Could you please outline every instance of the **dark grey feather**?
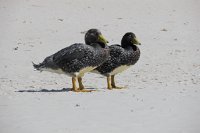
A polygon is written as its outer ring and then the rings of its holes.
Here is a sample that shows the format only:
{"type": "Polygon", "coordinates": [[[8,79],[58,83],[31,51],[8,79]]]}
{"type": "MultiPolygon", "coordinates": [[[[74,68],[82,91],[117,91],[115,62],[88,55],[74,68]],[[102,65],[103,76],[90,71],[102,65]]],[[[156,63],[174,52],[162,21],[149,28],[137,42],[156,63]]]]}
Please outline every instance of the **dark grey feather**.
{"type": "Polygon", "coordinates": [[[101,74],[106,76],[110,73],[115,69],[123,65],[128,65],[126,66],[133,65],[138,61],[140,56],[140,52],[139,48],[135,45],[124,48],[123,48],[119,45],[111,45],[110,47],[109,45],[110,53],[110,54],[107,61],[105,62],[100,66],[95,69],[96,70],[101,74]]]}

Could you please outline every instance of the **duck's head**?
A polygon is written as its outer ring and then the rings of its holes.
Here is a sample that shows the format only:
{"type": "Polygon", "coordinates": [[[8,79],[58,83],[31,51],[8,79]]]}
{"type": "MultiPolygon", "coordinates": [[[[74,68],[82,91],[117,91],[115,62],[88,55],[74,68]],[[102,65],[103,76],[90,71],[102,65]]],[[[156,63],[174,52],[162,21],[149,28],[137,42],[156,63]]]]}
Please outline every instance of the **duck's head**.
{"type": "Polygon", "coordinates": [[[108,41],[105,39],[100,31],[101,30],[95,29],[91,29],[87,31],[85,35],[85,42],[87,45],[91,45],[93,43],[98,43],[102,45],[104,45],[104,48],[106,44],[107,46],[108,41]]]}
{"type": "Polygon", "coordinates": [[[141,44],[138,40],[134,33],[130,32],[127,32],[123,37],[121,41],[122,48],[123,47],[125,47],[129,45],[141,45],[141,44]]]}

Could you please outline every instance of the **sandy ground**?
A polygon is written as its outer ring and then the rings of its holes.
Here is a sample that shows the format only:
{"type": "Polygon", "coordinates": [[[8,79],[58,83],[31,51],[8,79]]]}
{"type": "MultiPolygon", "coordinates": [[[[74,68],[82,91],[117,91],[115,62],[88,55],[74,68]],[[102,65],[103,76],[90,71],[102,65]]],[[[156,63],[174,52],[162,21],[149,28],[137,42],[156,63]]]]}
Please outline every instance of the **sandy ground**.
{"type": "Polygon", "coordinates": [[[145,0],[141,1],[133,0],[72,0],[0,0],[0,82],[0,133],[124,133],[200,133],[200,24],[200,1],[196,0],[145,0]],[[84,32],[90,28],[99,28],[105,37],[110,41],[110,45],[116,43],[120,43],[123,34],[128,31],[134,32],[138,37],[141,43],[141,58],[137,64],[116,77],[118,85],[123,86],[127,89],[110,91],[106,89],[106,79],[99,75],[90,73],[85,75],[84,79],[84,83],[87,88],[93,88],[99,90],[91,93],[81,93],[67,92],[67,88],[71,88],[71,79],[64,75],[58,75],[45,72],[41,73],[33,70],[31,61],[38,62],[42,61],[45,57],[59,50],[76,42],[83,42],[84,32]]]}

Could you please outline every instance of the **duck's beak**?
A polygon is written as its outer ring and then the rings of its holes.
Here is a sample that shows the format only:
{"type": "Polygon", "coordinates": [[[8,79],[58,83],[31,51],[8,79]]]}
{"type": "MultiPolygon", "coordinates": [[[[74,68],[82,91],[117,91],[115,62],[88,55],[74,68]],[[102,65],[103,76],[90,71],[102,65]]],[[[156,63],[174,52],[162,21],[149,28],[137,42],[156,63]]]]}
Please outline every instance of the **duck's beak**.
{"type": "Polygon", "coordinates": [[[133,39],[133,44],[140,45],[141,45],[141,44],[136,37],[133,39]]]}
{"type": "Polygon", "coordinates": [[[104,35],[99,35],[98,38],[99,41],[104,43],[105,44],[110,43],[102,36],[104,35]]]}

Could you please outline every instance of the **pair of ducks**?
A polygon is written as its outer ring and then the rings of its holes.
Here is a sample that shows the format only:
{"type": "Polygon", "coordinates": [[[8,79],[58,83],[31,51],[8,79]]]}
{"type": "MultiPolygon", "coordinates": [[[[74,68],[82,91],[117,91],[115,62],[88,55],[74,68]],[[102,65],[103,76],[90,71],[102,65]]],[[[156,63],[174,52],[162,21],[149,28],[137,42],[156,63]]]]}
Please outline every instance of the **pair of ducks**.
{"type": "Polygon", "coordinates": [[[116,45],[107,46],[108,41],[104,38],[100,30],[96,29],[91,29],[86,32],[85,37],[85,44],[81,43],[76,43],[59,51],[52,55],[45,58],[43,62],[38,64],[33,63],[34,69],[41,71],[47,71],[56,73],[61,74],[65,74],[72,77],[72,91],[77,92],[91,92],[91,90],[86,90],[82,82],[82,78],[86,72],[93,72],[98,73],[107,77],[107,88],[110,89],[115,89],[113,88],[120,89],[115,84],[115,75],[125,70],[136,63],[140,56],[140,49],[135,45],[140,45],[140,44],[136,37],[134,33],[128,32],[124,35],[121,41],[121,46],[116,44],[116,45]],[[78,81],[79,87],[76,86],[77,79],[78,81]]]}

